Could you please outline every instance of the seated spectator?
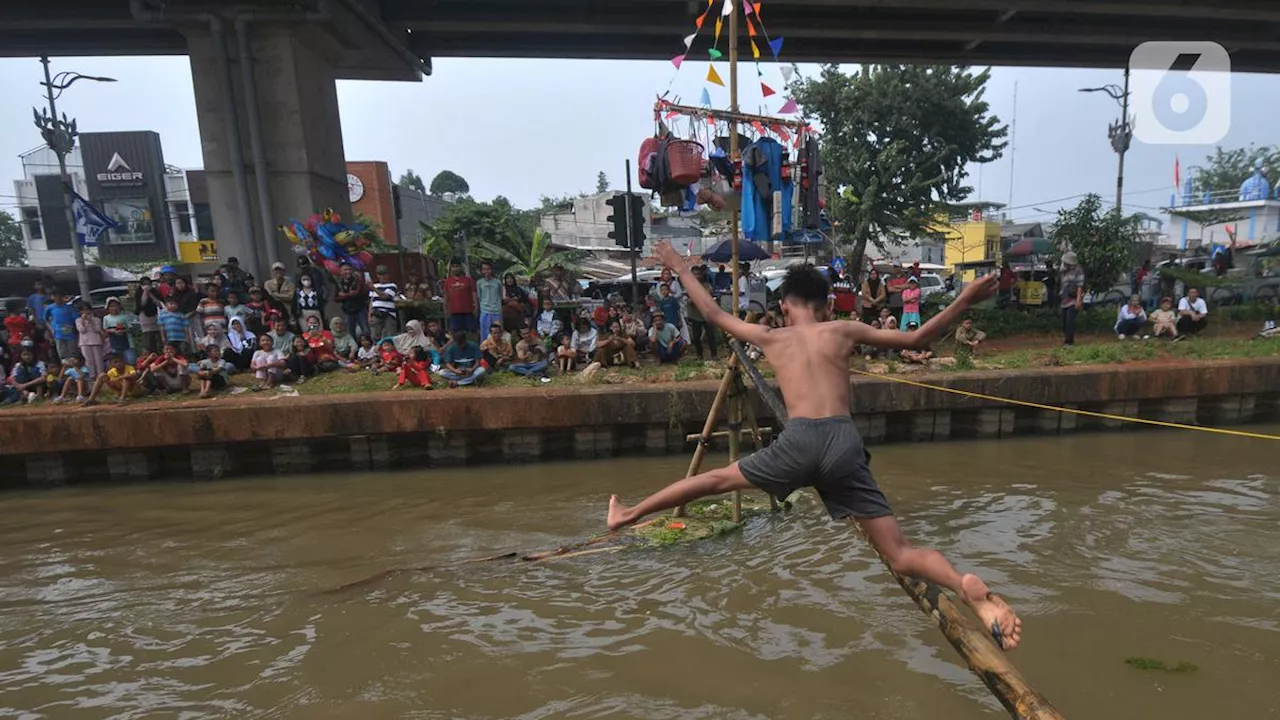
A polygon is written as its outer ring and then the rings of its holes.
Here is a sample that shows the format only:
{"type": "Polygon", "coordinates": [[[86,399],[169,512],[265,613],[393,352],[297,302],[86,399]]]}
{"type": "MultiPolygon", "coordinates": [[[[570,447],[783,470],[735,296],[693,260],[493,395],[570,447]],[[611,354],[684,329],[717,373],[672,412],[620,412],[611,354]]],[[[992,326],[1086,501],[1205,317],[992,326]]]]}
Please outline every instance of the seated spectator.
{"type": "Polygon", "coordinates": [[[117,353],[110,353],[106,359],[108,366],[107,371],[96,378],[85,405],[90,406],[96,404],[99,393],[105,388],[116,394],[116,404],[123,404],[130,397],[136,397],[146,393],[139,380],[139,373],[134,367],[125,363],[123,356],[117,353]]]}
{"type": "Polygon", "coordinates": [[[231,364],[221,357],[221,348],[217,345],[206,346],[206,358],[198,363],[196,377],[199,381],[200,387],[199,397],[203,399],[209,398],[213,391],[221,390],[227,387],[229,383],[229,375],[232,369],[231,364]]]}
{"type": "Polygon", "coordinates": [[[404,361],[405,356],[397,349],[393,338],[384,338],[379,345],[378,355],[375,367],[375,372],[389,372],[398,373],[400,368],[404,361]]]}
{"type": "Polygon", "coordinates": [[[532,328],[525,328],[524,337],[515,345],[515,361],[510,367],[510,371],[523,376],[544,378],[548,364],[548,352],[537,331],[532,328]]]}
{"type": "Polygon", "coordinates": [[[429,364],[440,365],[440,351],[433,337],[425,332],[421,320],[410,320],[405,324],[404,332],[393,337],[395,349],[406,358],[414,358],[419,349],[428,355],[429,364]]]}
{"type": "Polygon", "coordinates": [[[556,358],[558,368],[561,374],[567,374],[573,371],[576,365],[577,358],[577,354],[572,344],[570,336],[564,335],[561,339],[561,343],[556,350],[556,358]]]}
{"type": "Polygon", "coordinates": [[[79,358],[71,358],[64,362],[62,373],[62,384],[61,391],[57,397],[53,398],[54,404],[65,402],[68,394],[73,388],[76,390],[75,401],[79,403],[85,402],[88,394],[89,384],[89,373],[79,358]]]}
{"type": "Polygon", "coordinates": [[[535,327],[540,337],[545,339],[550,338],[554,339],[558,343],[558,332],[560,331],[562,324],[554,311],[552,301],[548,298],[542,300],[542,310],[536,317],[536,322],[535,327]]]}
{"type": "Polygon", "coordinates": [[[258,336],[259,349],[255,353],[251,362],[251,368],[255,373],[258,383],[253,389],[258,391],[272,388],[279,384],[282,379],[286,366],[286,361],[282,353],[275,349],[273,337],[269,334],[258,336]]]}
{"type": "Polygon", "coordinates": [[[244,318],[238,315],[230,317],[229,324],[229,331],[227,335],[228,348],[223,351],[223,357],[237,369],[242,371],[249,369],[257,346],[256,336],[247,329],[244,318]]]}
{"type": "Polygon", "coordinates": [[[1198,288],[1189,288],[1186,296],[1179,301],[1177,328],[1180,335],[1175,339],[1179,340],[1188,335],[1200,333],[1207,325],[1207,306],[1204,300],[1200,298],[1198,288]]]}
{"type": "Polygon", "coordinates": [[[1178,314],[1174,311],[1172,298],[1166,296],[1160,300],[1159,308],[1151,313],[1150,318],[1153,324],[1153,337],[1160,338],[1163,334],[1172,339],[1176,339],[1178,335],[1178,314]]]}
{"type": "MultiPolygon", "coordinates": [[[[920,350],[905,349],[900,351],[900,355],[905,362],[916,364],[925,364],[934,357],[933,351],[928,349],[920,350]]],[[[904,329],[904,332],[913,332],[919,328],[918,322],[911,320],[904,329]]]]}
{"type": "Polygon", "coordinates": [[[598,336],[598,332],[586,318],[578,320],[577,328],[571,336],[571,344],[575,351],[577,362],[585,365],[590,362],[590,358],[595,353],[598,336]]]}
{"type": "Polygon", "coordinates": [[[256,336],[262,336],[271,330],[272,308],[266,298],[265,291],[259,287],[252,287],[249,292],[250,299],[245,306],[245,312],[240,316],[244,318],[246,327],[256,336]]]}
{"type": "Polygon", "coordinates": [[[622,365],[636,368],[640,367],[637,356],[634,342],[623,333],[619,322],[614,322],[609,327],[597,340],[597,349],[593,356],[594,361],[605,367],[617,366],[622,365]]]}
{"type": "Polygon", "coordinates": [[[448,381],[450,387],[455,387],[476,384],[482,381],[486,371],[481,364],[481,352],[478,344],[470,340],[465,329],[455,331],[453,341],[445,351],[442,360],[441,377],[448,381]]]}
{"type": "Polygon", "coordinates": [[[880,312],[879,320],[881,329],[890,330],[897,330],[899,327],[896,317],[892,315],[891,311],[887,308],[883,308],[880,312]]]}
{"type": "MultiPolygon", "coordinates": [[[[439,321],[435,319],[429,319],[426,324],[425,334],[431,341],[433,346],[438,354],[443,348],[449,344],[449,337],[447,333],[441,326],[439,321]]],[[[436,361],[438,365],[438,357],[436,361]]]]}
{"type": "Polygon", "coordinates": [[[217,322],[210,322],[205,328],[206,334],[197,340],[196,344],[197,348],[206,350],[211,346],[217,346],[222,352],[230,349],[230,341],[224,329],[223,325],[217,322]]]}
{"type": "Polygon", "coordinates": [[[302,337],[311,354],[311,358],[315,365],[318,372],[330,372],[337,369],[341,365],[335,350],[335,340],[331,332],[324,330],[319,317],[313,315],[306,317],[307,330],[302,337]]]}
{"type": "Polygon", "coordinates": [[[659,312],[654,314],[654,323],[649,332],[650,342],[660,363],[674,363],[680,360],[684,344],[679,331],[674,325],[667,323],[664,313],[659,312]]]}
{"type": "Polygon", "coordinates": [[[1147,315],[1141,304],[1139,295],[1132,295],[1127,304],[1120,307],[1117,314],[1117,319],[1114,328],[1119,340],[1123,340],[1130,336],[1137,338],[1147,320],[1147,315]]]}
{"type": "Polygon", "coordinates": [[[354,369],[366,369],[372,371],[376,371],[379,360],[379,351],[374,345],[370,335],[361,335],[359,342],[360,346],[356,354],[356,365],[354,369]]]}
{"type": "Polygon", "coordinates": [[[982,331],[975,328],[972,318],[967,318],[962,321],[961,326],[955,331],[955,339],[958,345],[971,351],[976,351],[979,345],[985,340],[986,334],[982,331]]]}
{"type": "Polygon", "coordinates": [[[421,346],[413,349],[412,354],[404,357],[399,367],[397,384],[393,388],[397,390],[402,389],[406,384],[429,390],[432,386],[430,378],[429,365],[431,356],[421,346]]]}
{"type": "Polygon", "coordinates": [[[356,356],[359,349],[359,345],[356,338],[347,331],[345,318],[336,315],[329,321],[330,333],[333,344],[333,351],[338,360],[344,367],[348,367],[356,361],[356,356]]]}
{"type": "Polygon", "coordinates": [[[164,347],[164,352],[156,361],[152,362],[148,370],[153,390],[169,393],[190,392],[189,362],[176,343],[167,342],[164,347]]]}
{"type": "Polygon", "coordinates": [[[292,352],[286,357],[285,380],[298,384],[302,384],[319,373],[319,369],[315,354],[311,349],[305,338],[295,336],[293,339],[292,352]]]}
{"type": "Polygon", "coordinates": [[[503,325],[499,322],[495,322],[490,325],[489,336],[480,345],[483,359],[487,364],[488,369],[493,372],[505,369],[510,365],[514,358],[514,350],[512,344],[505,334],[503,325]]]}
{"type": "Polygon", "coordinates": [[[4,404],[24,401],[28,403],[34,402],[45,394],[47,385],[46,364],[37,360],[33,345],[26,341],[19,350],[18,357],[7,377],[3,399],[4,404]]]}
{"type": "Polygon", "coordinates": [[[292,332],[288,330],[284,317],[280,316],[273,319],[271,332],[267,333],[267,336],[271,337],[274,349],[286,358],[293,352],[295,336],[292,332]]]}
{"type": "Polygon", "coordinates": [[[648,347],[648,335],[646,326],[640,318],[632,314],[628,306],[621,311],[619,324],[623,335],[632,340],[638,352],[645,352],[648,347]]]}

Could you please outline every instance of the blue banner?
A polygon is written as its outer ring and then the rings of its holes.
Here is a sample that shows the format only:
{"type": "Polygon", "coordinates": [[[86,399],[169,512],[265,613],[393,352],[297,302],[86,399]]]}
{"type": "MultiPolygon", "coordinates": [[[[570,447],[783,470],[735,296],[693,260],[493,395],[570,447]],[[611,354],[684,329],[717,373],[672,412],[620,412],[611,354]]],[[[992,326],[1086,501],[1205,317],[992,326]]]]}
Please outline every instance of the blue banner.
{"type": "Polygon", "coordinates": [[[121,226],[106,216],[94,206],[72,190],[72,207],[75,224],[74,231],[78,241],[83,247],[96,247],[101,234],[109,229],[121,226]]]}

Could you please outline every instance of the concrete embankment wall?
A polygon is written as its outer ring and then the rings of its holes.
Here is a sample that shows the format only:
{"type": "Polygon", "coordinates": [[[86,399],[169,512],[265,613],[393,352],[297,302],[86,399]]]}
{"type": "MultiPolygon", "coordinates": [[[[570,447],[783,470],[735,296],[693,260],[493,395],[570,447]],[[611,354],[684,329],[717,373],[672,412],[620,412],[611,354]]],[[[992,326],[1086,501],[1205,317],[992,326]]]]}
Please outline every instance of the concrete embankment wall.
{"type": "MultiPolygon", "coordinates": [[[[0,413],[0,488],[51,486],[80,482],[167,479],[211,479],[235,475],[421,467],[691,452],[685,435],[700,431],[715,393],[715,382],[656,386],[602,386],[284,398],[228,397],[213,402],[119,408],[17,410],[0,413]]],[[[1062,368],[917,376],[913,379],[975,393],[1131,417],[1216,426],[1280,420],[1280,358],[1259,360],[1188,363],[1183,365],[1062,368]]],[[[901,384],[883,378],[853,379],[853,417],[868,443],[935,441],[1142,427],[1134,424],[1016,406],[901,384]]],[[[759,424],[769,426],[771,418],[767,407],[759,406],[759,424]]]]}

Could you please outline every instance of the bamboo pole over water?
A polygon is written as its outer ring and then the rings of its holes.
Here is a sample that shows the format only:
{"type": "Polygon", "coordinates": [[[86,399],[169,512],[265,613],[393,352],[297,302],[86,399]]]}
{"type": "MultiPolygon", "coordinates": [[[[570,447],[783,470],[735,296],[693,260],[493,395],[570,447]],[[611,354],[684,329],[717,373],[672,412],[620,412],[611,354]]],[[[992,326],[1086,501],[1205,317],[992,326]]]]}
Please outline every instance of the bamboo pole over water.
{"type": "MultiPolygon", "coordinates": [[[[716,422],[733,382],[736,364],[730,361],[729,368],[721,382],[709,411],[692,458],[685,477],[691,477],[699,473],[709,443],[715,429],[716,422]]],[[[685,513],[685,506],[678,506],[672,514],[676,517],[683,517],[685,513]]]]}

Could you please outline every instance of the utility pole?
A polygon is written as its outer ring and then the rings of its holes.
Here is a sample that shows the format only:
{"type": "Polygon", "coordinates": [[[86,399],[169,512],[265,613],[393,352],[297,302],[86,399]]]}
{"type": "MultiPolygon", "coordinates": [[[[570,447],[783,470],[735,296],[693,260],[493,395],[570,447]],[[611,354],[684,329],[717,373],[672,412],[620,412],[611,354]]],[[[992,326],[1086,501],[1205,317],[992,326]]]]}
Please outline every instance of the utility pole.
{"type": "Polygon", "coordinates": [[[625,163],[627,201],[626,206],[626,216],[628,232],[628,241],[632,282],[631,289],[633,312],[639,315],[642,308],[639,294],[637,262],[640,249],[637,245],[636,238],[632,237],[635,224],[633,217],[632,196],[632,183],[631,162],[628,158],[625,163]]]}
{"type": "Polygon", "coordinates": [[[1113,149],[1119,156],[1116,189],[1115,207],[1117,212],[1122,212],[1125,156],[1130,146],[1132,138],[1132,124],[1129,118],[1128,105],[1129,95],[1130,68],[1127,64],[1124,73],[1124,88],[1113,84],[1092,88],[1082,88],[1078,91],[1087,93],[1102,92],[1109,96],[1121,106],[1122,114],[1118,121],[1109,125],[1108,136],[1113,149]]]}
{"type": "Polygon", "coordinates": [[[56,100],[63,91],[79,79],[84,79],[102,82],[115,82],[114,78],[87,76],[71,72],[63,72],[51,78],[50,63],[48,55],[41,55],[45,81],[41,85],[46,88],[47,111],[34,111],[35,123],[47,145],[57,157],[63,191],[64,211],[72,246],[80,297],[88,302],[91,288],[82,246],[76,235],[76,224],[72,207],[72,181],[66,169],[66,157],[74,148],[78,132],[75,119],[69,119],[64,115],[59,120],[56,107],[56,100]]]}

